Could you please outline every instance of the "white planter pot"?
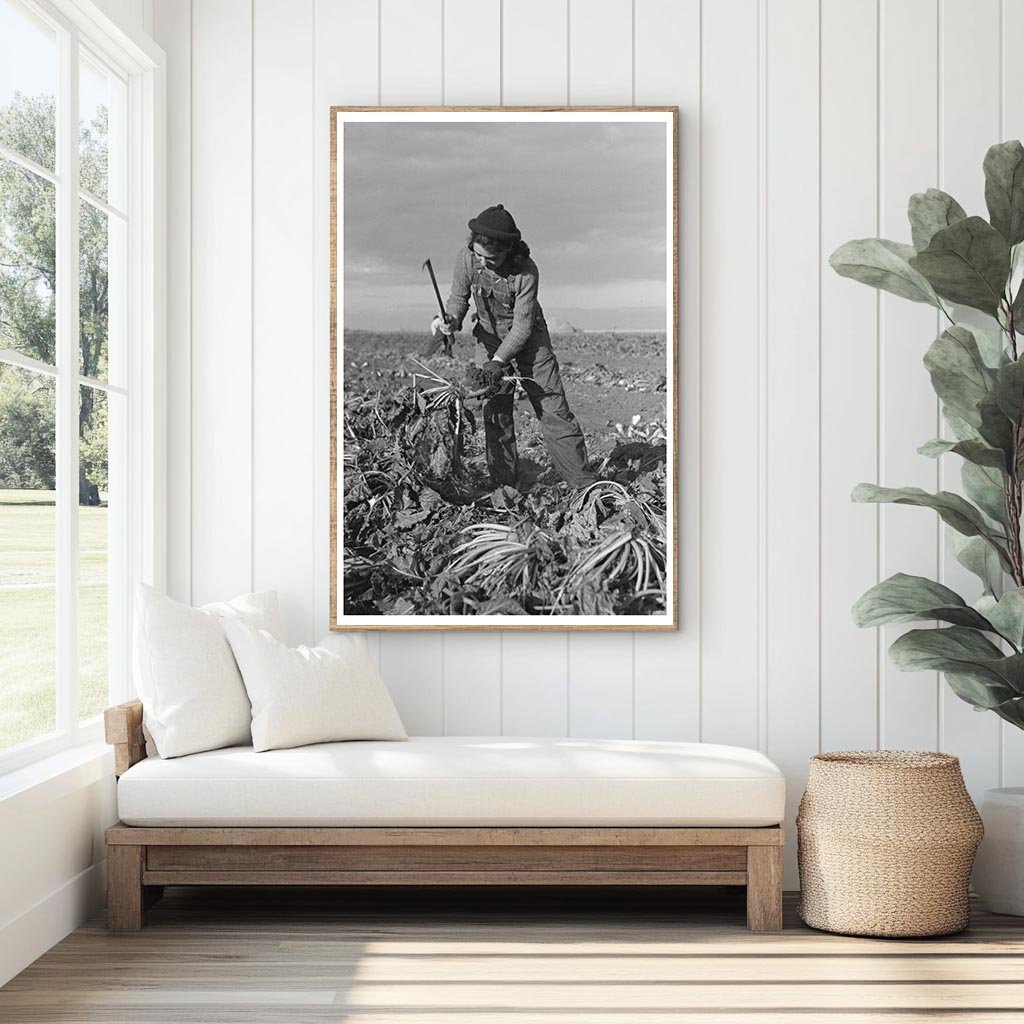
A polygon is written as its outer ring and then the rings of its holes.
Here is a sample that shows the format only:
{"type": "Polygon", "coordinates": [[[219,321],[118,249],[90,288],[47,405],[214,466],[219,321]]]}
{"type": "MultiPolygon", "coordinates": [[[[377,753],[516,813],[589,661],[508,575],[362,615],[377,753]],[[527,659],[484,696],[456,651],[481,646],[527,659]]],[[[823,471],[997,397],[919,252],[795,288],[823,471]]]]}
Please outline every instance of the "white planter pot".
{"type": "Polygon", "coordinates": [[[1024,786],[988,790],[984,795],[980,807],[985,829],[985,834],[977,853],[972,879],[974,888],[987,910],[997,913],[1024,916],[1024,786]]]}

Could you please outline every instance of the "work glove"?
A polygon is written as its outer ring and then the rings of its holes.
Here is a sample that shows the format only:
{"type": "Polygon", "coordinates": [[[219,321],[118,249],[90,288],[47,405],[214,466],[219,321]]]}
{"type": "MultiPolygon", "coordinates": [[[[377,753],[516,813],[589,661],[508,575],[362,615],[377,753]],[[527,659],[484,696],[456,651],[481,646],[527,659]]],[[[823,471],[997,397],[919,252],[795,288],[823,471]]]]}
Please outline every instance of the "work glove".
{"type": "Polygon", "coordinates": [[[432,336],[440,333],[451,337],[455,332],[455,326],[453,321],[447,318],[443,319],[439,316],[435,316],[431,322],[430,328],[432,336]]]}
{"type": "Polygon", "coordinates": [[[493,359],[484,363],[481,369],[486,379],[487,384],[493,388],[499,386],[504,378],[505,372],[505,363],[493,359]]]}

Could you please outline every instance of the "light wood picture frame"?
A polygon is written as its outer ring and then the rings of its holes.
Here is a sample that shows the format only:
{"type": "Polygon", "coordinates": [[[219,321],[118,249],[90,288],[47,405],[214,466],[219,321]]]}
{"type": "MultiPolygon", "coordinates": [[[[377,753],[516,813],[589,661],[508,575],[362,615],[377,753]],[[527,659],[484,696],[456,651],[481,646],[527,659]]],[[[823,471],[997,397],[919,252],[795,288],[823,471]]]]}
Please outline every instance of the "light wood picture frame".
{"type": "Polygon", "coordinates": [[[516,629],[667,630],[678,629],[678,377],[679,355],[678,107],[359,107],[335,106],[330,109],[330,601],[332,630],[516,629]]]}

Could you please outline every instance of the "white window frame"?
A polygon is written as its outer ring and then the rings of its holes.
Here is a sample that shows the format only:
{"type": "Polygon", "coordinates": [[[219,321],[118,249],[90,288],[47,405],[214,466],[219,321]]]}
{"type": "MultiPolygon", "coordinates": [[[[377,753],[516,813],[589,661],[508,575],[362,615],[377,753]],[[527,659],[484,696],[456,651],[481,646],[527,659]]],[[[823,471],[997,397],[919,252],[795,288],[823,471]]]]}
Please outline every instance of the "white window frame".
{"type": "Polygon", "coordinates": [[[57,32],[59,58],[56,174],[0,147],[0,153],[56,184],[57,266],[57,367],[7,352],[2,361],[57,378],[57,628],[56,731],[0,752],[0,775],[102,737],[102,716],[79,723],[78,572],[78,392],[82,384],[127,395],[122,518],[124,547],[119,558],[110,553],[109,570],[118,572],[122,604],[108,613],[117,616],[117,650],[109,649],[110,704],[133,697],[130,649],[133,593],[139,580],[163,589],[165,582],[165,243],[166,228],[165,177],[166,118],[165,55],[149,38],[117,25],[90,0],[15,0],[57,32]],[[78,268],[79,145],[78,140],[78,55],[82,46],[125,82],[127,91],[125,195],[123,209],[127,219],[126,251],[125,386],[107,386],[79,375],[78,268]]]}

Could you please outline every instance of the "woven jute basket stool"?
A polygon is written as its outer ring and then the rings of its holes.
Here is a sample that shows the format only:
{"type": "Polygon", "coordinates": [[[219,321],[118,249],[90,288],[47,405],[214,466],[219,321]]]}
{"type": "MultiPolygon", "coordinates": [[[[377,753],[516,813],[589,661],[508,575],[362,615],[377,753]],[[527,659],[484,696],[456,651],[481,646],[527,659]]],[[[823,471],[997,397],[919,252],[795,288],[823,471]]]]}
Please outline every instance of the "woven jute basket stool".
{"type": "Polygon", "coordinates": [[[824,753],[811,758],[808,782],[797,816],[800,893],[799,916],[812,928],[849,935],[892,937],[923,937],[955,933],[967,927],[969,920],[969,882],[975,852],[983,834],[982,821],[965,788],[958,758],[948,754],[882,750],[824,753]]]}

